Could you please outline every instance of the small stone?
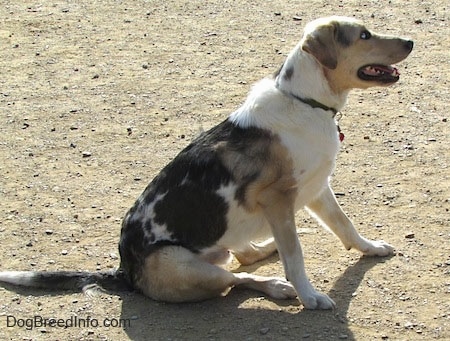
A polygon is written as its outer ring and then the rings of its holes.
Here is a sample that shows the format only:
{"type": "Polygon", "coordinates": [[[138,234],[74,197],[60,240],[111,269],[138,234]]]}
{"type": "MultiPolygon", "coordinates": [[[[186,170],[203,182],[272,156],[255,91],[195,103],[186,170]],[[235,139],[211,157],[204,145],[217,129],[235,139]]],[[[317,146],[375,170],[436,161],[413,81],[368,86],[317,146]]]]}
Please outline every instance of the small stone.
{"type": "Polygon", "coordinates": [[[68,251],[66,250],[62,250],[61,253],[63,255],[67,255],[68,253],[68,251]]]}
{"type": "Polygon", "coordinates": [[[412,232],[410,232],[406,234],[405,237],[407,239],[411,239],[415,238],[415,234],[412,232]]]}
{"type": "Polygon", "coordinates": [[[87,151],[83,151],[85,152],[82,152],[82,156],[85,158],[92,156],[92,153],[87,151]]]}
{"type": "Polygon", "coordinates": [[[261,335],[266,335],[270,330],[270,328],[266,327],[262,328],[259,330],[259,331],[261,335]]]}
{"type": "Polygon", "coordinates": [[[346,334],[340,334],[338,338],[341,339],[348,339],[348,335],[346,334]]]}
{"type": "Polygon", "coordinates": [[[48,229],[44,232],[48,235],[52,235],[54,233],[53,230],[48,229]]]}
{"type": "Polygon", "coordinates": [[[416,325],[415,323],[408,321],[404,324],[404,327],[407,329],[411,329],[415,327],[416,325]]]}
{"type": "Polygon", "coordinates": [[[34,246],[33,245],[32,241],[30,241],[25,245],[28,247],[34,246]]]}

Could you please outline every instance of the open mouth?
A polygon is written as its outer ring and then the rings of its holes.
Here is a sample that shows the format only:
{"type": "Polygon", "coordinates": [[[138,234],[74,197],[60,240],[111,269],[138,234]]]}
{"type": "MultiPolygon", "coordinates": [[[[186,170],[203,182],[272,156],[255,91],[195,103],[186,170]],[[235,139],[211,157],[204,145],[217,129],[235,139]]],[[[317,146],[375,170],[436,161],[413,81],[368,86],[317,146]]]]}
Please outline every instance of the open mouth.
{"type": "Polygon", "coordinates": [[[368,81],[372,81],[384,83],[393,83],[399,80],[400,73],[399,73],[398,69],[392,66],[374,64],[372,65],[368,65],[361,67],[358,71],[358,77],[363,80],[368,81]]]}

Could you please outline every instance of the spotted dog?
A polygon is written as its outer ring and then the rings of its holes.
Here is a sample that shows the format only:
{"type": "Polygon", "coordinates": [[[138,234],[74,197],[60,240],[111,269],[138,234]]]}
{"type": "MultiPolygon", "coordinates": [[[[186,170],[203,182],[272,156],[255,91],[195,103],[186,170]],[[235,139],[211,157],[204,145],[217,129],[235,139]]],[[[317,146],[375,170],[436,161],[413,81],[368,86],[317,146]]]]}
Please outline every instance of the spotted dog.
{"type": "Polygon", "coordinates": [[[340,144],[335,115],[342,110],[351,89],[391,85],[399,80],[399,70],[391,65],[406,59],[413,47],[413,41],[373,33],[355,19],[335,16],[316,20],[306,26],[301,40],[288,56],[282,66],[273,76],[263,79],[254,86],[243,104],[224,121],[198,137],[190,144],[154,178],[124,217],[119,245],[121,259],[120,268],[112,273],[4,271],[0,273],[0,281],[16,285],[52,288],[85,289],[97,284],[109,289],[123,283],[155,300],[174,302],[198,301],[225,294],[233,287],[251,288],[277,299],[298,297],[307,309],[331,309],[336,304],[330,297],[315,290],[305,272],[303,254],[296,230],[294,214],[303,207],[338,236],[347,250],[353,248],[366,255],[385,256],[393,253],[393,247],[384,241],[372,241],[361,236],[338,204],[329,183],[340,144]],[[252,264],[273,254],[277,249],[287,278],[259,276],[247,273],[232,273],[220,267],[235,256],[241,264],[252,264]]]}

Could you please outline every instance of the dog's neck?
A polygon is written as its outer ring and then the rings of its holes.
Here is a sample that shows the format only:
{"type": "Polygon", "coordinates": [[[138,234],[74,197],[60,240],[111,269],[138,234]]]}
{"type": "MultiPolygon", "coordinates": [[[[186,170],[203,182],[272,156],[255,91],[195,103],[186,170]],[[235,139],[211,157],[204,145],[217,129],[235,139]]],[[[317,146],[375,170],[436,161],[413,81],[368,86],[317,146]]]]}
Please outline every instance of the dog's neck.
{"type": "Polygon", "coordinates": [[[312,56],[302,50],[300,45],[290,53],[283,65],[275,76],[276,87],[282,92],[313,107],[321,108],[328,111],[332,111],[334,114],[342,110],[347,100],[348,91],[337,93],[332,90],[323,71],[323,66],[312,56]],[[322,78],[319,82],[318,78],[322,78]]]}
{"type": "Polygon", "coordinates": [[[333,115],[331,116],[334,118],[338,112],[338,110],[332,107],[329,107],[313,99],[309,98],[303,98],[291,93],[285,93],[285,94],[294,98],[297,100],[302,102],[312,107],[313,108],[320,108],[326,111],[331,111],[333,115]]]}

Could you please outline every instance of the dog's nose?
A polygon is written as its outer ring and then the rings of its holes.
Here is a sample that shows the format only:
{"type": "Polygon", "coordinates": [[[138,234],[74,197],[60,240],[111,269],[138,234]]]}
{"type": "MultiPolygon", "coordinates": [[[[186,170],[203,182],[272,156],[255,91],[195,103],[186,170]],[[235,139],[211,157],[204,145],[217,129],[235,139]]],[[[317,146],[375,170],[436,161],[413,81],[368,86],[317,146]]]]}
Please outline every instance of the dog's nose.
{"type": "Polygon", "coordinates": [[[409,40],[405,42],[405,47],[408,51],[412,51],[414,44],[415,43],[411,40],[409,40]]]}

